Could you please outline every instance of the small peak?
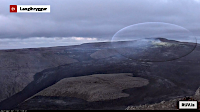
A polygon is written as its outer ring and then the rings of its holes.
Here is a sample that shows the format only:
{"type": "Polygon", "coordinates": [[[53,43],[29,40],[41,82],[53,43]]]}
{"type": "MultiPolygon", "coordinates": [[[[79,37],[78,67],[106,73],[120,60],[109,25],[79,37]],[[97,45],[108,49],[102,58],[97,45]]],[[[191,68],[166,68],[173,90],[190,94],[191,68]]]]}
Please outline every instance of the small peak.
{"type": "Polygon", "coordinates": [[[155,38],[161,41],[167,41],[168,39],[160,37],[157,37],[159,38],[155,38]]]}

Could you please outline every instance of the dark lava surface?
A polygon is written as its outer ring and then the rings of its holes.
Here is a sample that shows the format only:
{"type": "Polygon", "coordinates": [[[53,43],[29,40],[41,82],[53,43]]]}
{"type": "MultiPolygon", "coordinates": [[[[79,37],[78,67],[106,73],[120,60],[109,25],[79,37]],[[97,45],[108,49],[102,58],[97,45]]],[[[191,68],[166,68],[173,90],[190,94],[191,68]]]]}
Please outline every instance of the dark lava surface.
{"type": "MultiPolygon", "coordinates": [[[[46,69],[34,75],[34,80],[20,92],[5,100],[0,103],[0,109],[63,109],[125,109],[127,106],[132,105],[149,104],[171,99],[182,96],[189,96],[194,94],[196,90],[200,85],[200,46],[198,45],[194,51],[188,55],[177,60],[172,61],[160,62],[140,62],[131,60],[123,56],[119,55],[112,56],[107,58],[99,59],[92,59],[88,56],[92,53],[92,49],[97,49],[93,51],[96,51],[102,48],[103,49],[108,48],[104,42],[103,47],[98,43],[97,45],[93,44],[88,44],[90,47],[87,48],[87,44],[82,45],[86,48],[91,51],[84,52],[87,58],[81,58],[81,54],[72,50],[71,51],[71,56],[73,56],[73,52],[78,53],[74,56],[81,62],[59,66],[55,68],[46,69]],[[25,101],[28,98],[34,95],[40,91],[54,84],[64,78],[73,77],[83,76],[95,74],[105,74],[108,73],[133,73],[133,77],[141,77],[149,80],[149,84],[146,86],[138,88],[127,89],[122,92],[129,93],[130,97],[121,98],[107,101],[89,102],[79,99],[75,98],[61,97],[51,97],[37,96],[25,101]],[[91,48],[92,45],[94,48],[91,48]]],[[[80,50],[80,48],[76,47],[76,50],[80,50]]],[[[69,52],[69,48],[67,51],[69,52]]]]}

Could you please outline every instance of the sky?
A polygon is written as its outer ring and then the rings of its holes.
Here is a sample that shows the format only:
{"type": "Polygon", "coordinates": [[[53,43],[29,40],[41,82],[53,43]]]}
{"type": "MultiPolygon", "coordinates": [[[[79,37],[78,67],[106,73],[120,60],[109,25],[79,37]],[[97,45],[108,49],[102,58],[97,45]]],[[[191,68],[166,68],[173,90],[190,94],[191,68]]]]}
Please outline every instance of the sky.
{"type": "Polygon", "coordinates": [[[7,49],[30,48],[60,46],[76,45],[78,44],[94,42],[111,41],[115,33],[124,28],[128,26],[140,23],[151,22],[159,22],[173,24],[184,28],[190,31],[197,39],[199,42],[200,32],[200,0],[0,0],[0,49],[7,49]],[[9,13],[9,5],[50,5],[51,9],[51,13],[9,13]]]}

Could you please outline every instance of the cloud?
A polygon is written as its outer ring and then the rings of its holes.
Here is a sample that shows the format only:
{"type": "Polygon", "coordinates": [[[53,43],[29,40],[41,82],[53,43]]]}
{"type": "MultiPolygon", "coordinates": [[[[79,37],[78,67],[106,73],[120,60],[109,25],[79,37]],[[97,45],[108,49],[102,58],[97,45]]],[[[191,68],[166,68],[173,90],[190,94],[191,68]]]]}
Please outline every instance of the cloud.
{"type": "Polygon", "coordinates": [[[147,0],[87,0],[44,0],[40,1],[32,0],[25,1],[27,0],[2,0],[0,6],[0,39],[7,38],[11,39],[16,38],[45,37],[51,38],[58,37],[78,37],[87,38],[94,37],[98,39],[105,40],[111,40],[113,35],[118,31],[123,28],[127,26],[139,23],[148,22],[164,22],[178,25],[183,27],[191,31],[194,35],[198,36],[200,35],[200,31],[199,0],[147,0]],[[9,13],[9,5],[16,5],[32,5],[30,4],[38,5],[51,5],[51,13],[43,14],[21,14],[9,13]]]}
{"type": "Polygon", "coordinates": [[[45,37],[30,37],[32,38],[19,39],[21,38],[10,39],[8,38],[0,39],[0,49],[13,49],[30,48],[35,48],[44,47],[61,46],[78,45],[79,45],[83,43],[100,42],[104,42],[101,40],[96,39],[98,38],[86,37],[53,37],[49,38],[45,37]]]}
{"type": "Polygon", "coordinates": [[[93,38],[81,37],[72,37],[72,39],[79,41],[85,40],[86,41],[96,41],[97,39],[98,38],[93,38]]]}

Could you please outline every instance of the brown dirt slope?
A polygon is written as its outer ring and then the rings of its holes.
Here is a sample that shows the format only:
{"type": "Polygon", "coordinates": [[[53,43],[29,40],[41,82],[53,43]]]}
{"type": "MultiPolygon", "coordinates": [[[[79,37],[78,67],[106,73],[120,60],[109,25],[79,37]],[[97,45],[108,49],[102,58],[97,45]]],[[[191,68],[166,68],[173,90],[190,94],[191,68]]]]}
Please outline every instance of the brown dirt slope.
{"type": "Polygon", "coordinates": [[[26,49],[10,50],[6,50],[0,51],[0,89],[0,102],[5,99],[15,94],[20,91],[25,87],[32,81],[33,81],[33,77],[36,73],[48,68],[56,67],[63,64],[67,64],[77,62],[77,60],[67,57],[69,56],[55,54],[58,52],[53,48],[39,48],[35,49],[26,49]]]}
{"type": "Polygon", "coordinates": [[[86,76],[76,77],[67,78],[63,79],[52,86],[49,87],[35,95],[35,96],[39,95],[40,96],[59,96],[66,97],[64,96],[70,97],[74,97],[83,99],[89,101],[98,101],[115,99],[123,97],[128,97],[129,95],[130,94],[122,93],[122,90],[130,88],[139,87],[141,87],[146,85],[149,83],[148,80],[138,77],[132,77],[132,73],[120,73],[118,74],[98,74],[86,76]]]}

